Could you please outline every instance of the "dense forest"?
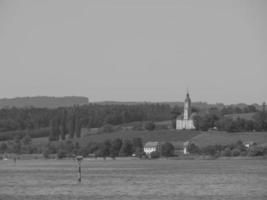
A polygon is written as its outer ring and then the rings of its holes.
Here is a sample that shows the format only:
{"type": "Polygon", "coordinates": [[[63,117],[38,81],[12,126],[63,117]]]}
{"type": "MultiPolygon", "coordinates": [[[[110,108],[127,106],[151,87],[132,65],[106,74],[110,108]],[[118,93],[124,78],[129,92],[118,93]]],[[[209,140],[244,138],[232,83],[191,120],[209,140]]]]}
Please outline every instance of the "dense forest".
{"type": "Polygon", "coordinates": [[[263,109],[260,111],[256,109],[252,104],[242,109],[235,107],[229,106],[222,109],[211,108],[204,112],[198,112],[194,117],[194,124],[197,130],[207,131],[210,129],[214,129],[222,131],[232,132],[253,131],[267,131],[267,114],[265,110],[265,104],[262,105],[263,109]],[[252,116],[247,119],[241,117],[247,115],[241,115],[248,113],[252,116]]]}
{"type": "Polygon", "coordinates": [[[34,97],[26,97],[6,98],[0,99],[0,108],[11,107],[23,108],[27,107],[46,108],[50,108],[67,107],[77,105],[87,105],[89,102],[88,98],[86,97],[73,96],[59,97],[40,96],[36,96],[34,97]]]}
{"type": "Polygon", "coordinates": [[[48,127],[52,130],[49,132],[51,140],[57,140],[60,136],[63,140],[68,133],[71,138],[75,136],[79,137],[81,127],[94,128],[101,127],[107,124],[116,125],[137,121],[154,121],[171,120],[171,110],[170,106],[163,104],[149,104],[127,105],[105,105],[89,104],[82,106],[65,107],[53,109],[43,108],[5,108],[0,110],[0,133],[0,141],[2,135],[2,140],[7,139],[6,137],[3,137],[3,133],[13,131],[13,133],[17,131],[27,130],[29,131],[38,129],[42,130],[48,127]]]}

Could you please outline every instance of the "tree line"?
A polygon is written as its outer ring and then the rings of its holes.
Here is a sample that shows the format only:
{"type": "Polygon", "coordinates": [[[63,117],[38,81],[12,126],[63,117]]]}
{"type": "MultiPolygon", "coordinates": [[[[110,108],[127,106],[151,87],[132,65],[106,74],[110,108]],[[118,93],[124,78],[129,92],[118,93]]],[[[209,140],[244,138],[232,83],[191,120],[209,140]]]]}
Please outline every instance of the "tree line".
{"type": "Polygon", "coordinates": [[[36,130],[49,127],[51,129],[50,134],[51,140],[57,140],[60,138],[65,139],[67,133],[72,138],[75,136],[79,137],[81,127],[92,128],[101,127],[107,124],[116,125],[137,121],[158,121],[171,119],[171,107],[166,104],[155,104],[143,103],[145,104],[131,105],[104,105],[92,104],[80,106],[66,107],[53,109],[43,108],[8,108],[0,109],[0,139],[2,133],[10,131],[36,130]]]}
{"type": "Polygon", "coordinates": [[[132,156],[134,153],[136,157],[140,157],[144,155],[143,148],[143,142],[141,138],[134,138],[131,140],[126,139],[124,140],[118,138],[111,140],[105,140],[102,142],[90,142],[86,145],[80,146],[79,142],[74,142],[71,140],[62,141],[58,142],[49,142],[45,145],[39,146],[32,144],[31,136],[27,135],[22,138],[16,137],[13,141],[3,142],[0,145],[0,154],[6,153],[25,154],[43,154],[44,158],[48,158],[52,155],[57,155],[57,158],[72,157],[78,155],[98,157],[102,157],[104,158],[108,157],[115,158],[119,156],[121,157],[132,156]]]}
{"type": "MultiPolygon", "coordinates": [[[[138,137],[131,139],[124,139],[117,138],[110,140],[108,139],[101,142],[94,142],[92,141],[85,145],[81,146],[79,142],[74,142],[71,140],[62,141],[58,142],[49,142],[45,145],[39,146],[32,144],[32,139],[28,134],[23,137],[15,137],[13,141],[3,142],[0,145],[0,154],[13,153],[18,155],[23,154],[43,154],[44,158],[48,158],[55,157],[60,159],[67,157],[74,157],[77,155],[81,155],[85,157],[102,157],[104,160],[108,157],[115,159],[117,157],[126,157],[133,156],[141,158],[146,158],[147,156],[144,151],[143,147],[143,143],[142,139],[138,137]]],[[[167,142],[162,144],[160,150],[151,154],[150,158],[157,158],[161,156],[166,157],[174,156],[174,147],[171,143],[167,142]]]]}
{"type": "Polygon", "coordinates": [[[206,155],[214,157],[222,157],[220,156],[227,157],[246,156],[262,156],[267,155],[267,147],[262,146],[254,144],[250,147],[246,147],[242,141],[236,141],[238,142],[232,144],[226,145],[209,145],[204,147],[200,147],[196,145],[193,143],[189,144],[188,148],[188,152],[191,154],[196,155],[206,155]]]}
{"type": "MultiPolygon", "coordinates": [[[[197,130],[208,131],[209,129],[213,129],[216,128],[217,130],[231,132],[253,131],[267,131],[267,114],[264,108],[262,111],[256,111],[250,119],[246,119],[239,117],[235,118],[230,116],[225,115],[225,110],[228,110],[228,108],[224,108],[220,110],[216,108],[210,108],[210,109],[206,111],[201,113],[201,112],[197,113],[193,118],[194,122],[194,124],[197,130]]],[[[251,109],[245,109],[250,111],[255,109],[249,107],[251,109]]],[[[229,109],[233,111],[233,108],[229,109]]]]}
{"type": "MultiPolygon", "coordinates": [[[[106,129],[110,128],[110,125],[116,125],[138,121],[151,121],[147,123],[145,128],[148,130],[152,130],[156,127],[152,122],[164,120],[173,120],[173,127],[175,127],[175,120],[178,115],[182,114],[182,107],[171,107],[167,104],[157,104],[143,103],[145,104],[129,105],[106,105],[92,104],[81,106],[65,107],[53,109],[43,108],[6,108],[0,109],[0,141],[12,139],[17,135],[22,138],[28,133],[32,138],[37,137],[44,137],[49,136],[50,141],[61,139],[65,141],[67,134],[69,138],[80,137],[81,127],[92,128],[102,127],[106,129]]],[[[194,117],[194,122],[196,129],[206,131],[215,127],[219,130],[231,132],[246,131],[267,131],[267,116],[265,111],[258,111],[252,104],[242,109],[237,107],[229,106],[223,107],[221,110],[215,107],[204,111],[199,111],[196,107],[191,110],[197,113],[194,117]],[[243,113],[252,112],[256,111],[252,119],[232,118],[225,116],[230,113],[243,113]]]]}

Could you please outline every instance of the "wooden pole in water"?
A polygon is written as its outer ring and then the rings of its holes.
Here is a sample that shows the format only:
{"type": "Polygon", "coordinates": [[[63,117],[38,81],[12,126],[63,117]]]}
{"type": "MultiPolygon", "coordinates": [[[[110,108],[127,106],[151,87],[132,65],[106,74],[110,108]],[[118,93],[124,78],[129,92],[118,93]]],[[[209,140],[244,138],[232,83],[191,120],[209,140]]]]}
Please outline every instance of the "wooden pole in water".
{"type": "Polygon", "coordinates": [[[81,162],[79,162],[79,167],[78,172],[79,170],[78,182],[81,182],[81,162]]]}
{"type": "Polygon", "coordinates": [[[81,156],[77,156],[76,159],[78,163],[78,182],[81,183],[81,162],[83,159],[83,157],[81,156]]]}

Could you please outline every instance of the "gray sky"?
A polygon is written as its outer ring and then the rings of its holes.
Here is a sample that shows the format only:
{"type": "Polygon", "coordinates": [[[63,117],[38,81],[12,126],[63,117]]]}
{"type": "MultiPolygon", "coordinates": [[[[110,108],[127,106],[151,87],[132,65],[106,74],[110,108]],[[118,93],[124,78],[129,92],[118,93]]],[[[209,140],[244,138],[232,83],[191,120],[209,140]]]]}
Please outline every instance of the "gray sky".
{"type": "Polygon", "coordinates": [[[112,100],[125,101],[183,101],[188,86],[193,101],[206,101],[211,103],[222,102],[227,104],[240,102],[251,103],[261,103],[267,99],[267,1],[251,0],[235,0],[231,1],[225,0],[180,1],[158,0],[94,0],[90,1],[68,0],[0,0],[0,98],[8,97],[45,95],[52,96],[65,96],[74,95],[87,96],[92,101],[112,100]]]}

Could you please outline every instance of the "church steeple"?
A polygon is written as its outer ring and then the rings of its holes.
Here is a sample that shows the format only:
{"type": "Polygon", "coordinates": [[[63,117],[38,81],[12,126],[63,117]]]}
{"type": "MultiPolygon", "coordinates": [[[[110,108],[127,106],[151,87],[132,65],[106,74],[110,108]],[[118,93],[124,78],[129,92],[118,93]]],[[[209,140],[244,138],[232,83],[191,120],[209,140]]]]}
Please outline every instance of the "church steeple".
{"type": "Polygon", "coordinates": [[[187,88],[186,100],[185,98],[184,107],[184,120],[188,120],[191,114],[191,101],[188,90],[187,88]]]}
{"type": "Polygon", "coordinates": [[[184,106],[183,119],[179,118],[177,118],[176,123],[176,128],[177,130],[188,129],[195,129],[194,122],[191,115],[191,101],[188,88],[187,88],[185,101],[184,102],[184,106]]]}

